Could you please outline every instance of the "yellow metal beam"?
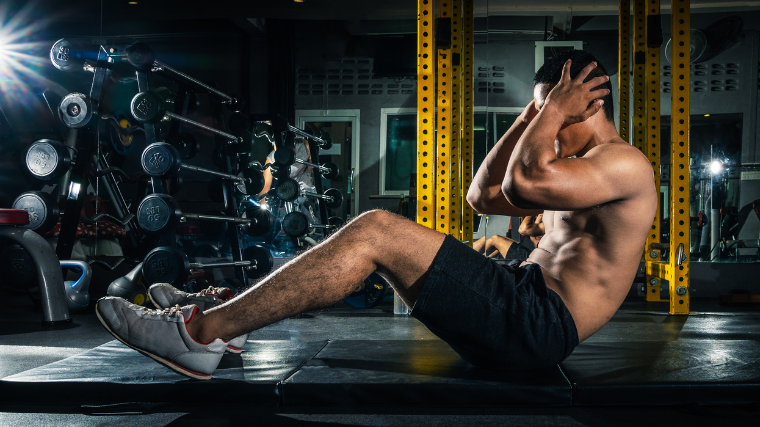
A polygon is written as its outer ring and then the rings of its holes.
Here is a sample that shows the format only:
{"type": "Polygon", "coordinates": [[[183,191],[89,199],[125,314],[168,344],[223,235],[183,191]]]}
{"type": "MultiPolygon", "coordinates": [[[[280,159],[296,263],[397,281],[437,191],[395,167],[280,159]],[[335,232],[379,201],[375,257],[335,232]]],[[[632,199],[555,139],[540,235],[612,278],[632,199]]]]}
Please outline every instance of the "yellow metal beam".
{"type": "MultiPolygon", "coordinates": [[[[646,94],[646,106],[644,112],[647,116],[645,135],[646,147],[646,154],[654,170],[655,188],[658,195],[660,191],[660,155],[661,151],[660,140],[660,99],[661,95],[660,78],[661,72],[660,45],[646,48],[645,80],[646,94]]],[[[651,244],[659,244],[661,237],[660,225],[661,217],[661,210],[658,206],[651,230],[646,242],[645,261],[659,261],[661,253],[659,249],[653,248],[651,244]]],[[[647,301],[660,301],[661,278],[647,275],[646,296],[647,301]]],[[[660,17],[660,0],[649,0],[646,4],[646,17],[660,17]]],[[[647,27],[645,32],[661,30],[659,28],[651,29],[647,27]]]]}
{"type": "Polygon", "coordinates": [[[460,171],[461,153],[461,106],[462,72],[461,62],[462,50],[462,0],[446,0],[451,6],[451,48],[450,52],[451,58],[451,124],[449,158],[449,189],[448,193],[450,202],[449,207],[449,227],[447,233],[461,240],[462,200],[462,195],[460,171]]]}
{"type": "Polygon", "coordinates": [[[690,234],[689,230],[690,224],[690,0],[671,0],[671,88],[671,188],[670,242],[669,261],[672,271],[669,276],[670,314],[690,314],[690,281],[689,277],[690,267],[690,234]]]}
{"type": "Polygon", "coordinates": [[[634,0],[634,20],[633,67],[633,131],[631,143],[644,153],[646,153],[646,139],[647,115],[645,111],[646,107],[646,78],[645,74],[646,38],[646,0],[634,0]]]}
{"type": "Polygon", "coordinates": [[[474,63],[474,0],[464,0],[462,13],[463,31],[462,78],[461,100],[460,104],[461,116],[461,154],[462,210],[462,240],[468,242],[472,246],[473,235],[474,211],[465,199],[473,178],[473,131],[474,99],[473,95],[474,75],[473,71],[474,63]]]}
{"type": "Polygon", "coordinates": [[[656,261],[645,261],[646,270],[646,274],[648,278],[653,277],[657,278],[661,280],[668,280],[668,277],[672,274],[672,270],[669,264],[664,262],[656,261]]]}
{"type": "MultiPolygon", "coordinates": [[[[450,233],[451,225],[450,205],[451,201],[450,186],[451,154],[452,82],[452,53],[450,48],[437,48],[437,99],[436,148],[437,152],[435,169],[436,173],[435,186],[436,210],[435,229],[444,233],[450,233]]],[[[438,0],[438,18],[451,18],[453,10],[451,0],[438,0]]]]}
{"type": "Polygon", "coordinates": [[[434,196],[435,180],[434,166],[435,158],[435,146],[434,142],[435,128],[435,86],[434,37],[435,31],[434,6],[432,0],[418,0],[418,16],[417,35],[418,45],[417,80],[418,84],[417,95],[417,170],[416,177],[417,223],[432,229],[435,228],[434,196]]]}
{"type": "Polygon", "coordinates": [[[630,100],[631,64],[631,34],[630,23],[631,19],[630,14],[630,0],[620,0],[619,5],[619,47],[618,51],[619,55],[618,60],[618,101],[619,105],[618,112],[618,116],[619,134],[626,142],[630,143],[630,111],[629,104],[630,100]]]}

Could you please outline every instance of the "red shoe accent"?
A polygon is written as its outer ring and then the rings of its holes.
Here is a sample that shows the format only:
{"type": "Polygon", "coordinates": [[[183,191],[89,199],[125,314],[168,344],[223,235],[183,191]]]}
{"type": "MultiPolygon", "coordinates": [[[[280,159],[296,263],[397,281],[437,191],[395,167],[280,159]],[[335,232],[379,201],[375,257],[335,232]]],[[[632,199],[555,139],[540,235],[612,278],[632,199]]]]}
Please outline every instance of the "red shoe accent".
{"type": "MultiPolygon", "coordinates": [[[[196,312],[197,314],[200,310],[196,305],[193,310],[191,314],[189,319],[186,319],[184,323],[187,331],[187,325],[194,319],[196,312]]],[[[197,340],[191,335],[188,330],[188,336],[190,336],[192,340],[199,344],[203,345],[207,345],[211,344],[214,340],[204,343],[197,340]]],[[[220,338],[225,344],[229,341],[225,340],[220,338]]]]}

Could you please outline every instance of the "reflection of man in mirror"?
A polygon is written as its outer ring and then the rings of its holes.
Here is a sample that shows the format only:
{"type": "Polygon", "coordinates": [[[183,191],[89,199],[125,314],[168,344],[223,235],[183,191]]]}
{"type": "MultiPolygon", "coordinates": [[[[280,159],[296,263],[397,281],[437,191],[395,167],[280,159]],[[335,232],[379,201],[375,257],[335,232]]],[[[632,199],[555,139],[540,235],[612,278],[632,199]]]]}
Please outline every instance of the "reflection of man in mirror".
{"type": "Polygon", "coordinates": [[[534,97],[513,125],[491,150],[477,172],[467,199],[477,212],[509,216],[537,215],[543,211],[544,235],[538,248],[518,268],[504,267],[451,237],[379,209],[365,212],[319,244],[272,273],[236,298],[204,312],[192,305],[163,312],[148,312],[123,300],[108,297],[99,301],[96,309],[106,328],[116,337],[180,373],[197,378],[210,378],[230,339],[305,311],[330,306],[350,294],[367,276],[376,271],[386,276],[415,317],[472,364],[489,368],[515,370],[545,369],[560,362],[612,317],[631,288],[658,203],[652,168],[646,157],[619,137],[614,126],[608,74],[589,53],[571,50],[556,56],[539,70],[534,81],[534,97]]]}
{"type": "MultiPolygon", "coordinates": [[[[523,245],[522,241],[517,241],[507,237],[495,234],[487,238],[484,236],[473,243],[473,249],[484,254],[490,258],[495,258],[498,256],[506,260],[518,260],[523,261],[528,258],[532,250],[529,246],[523,245]]],[[[543,214],[536,215],[527,215],[522,218],[518,231],[521,236],[528,237],[534,248],[537,247],[541,237],[545,232],[542,220],[543,214]]]]}

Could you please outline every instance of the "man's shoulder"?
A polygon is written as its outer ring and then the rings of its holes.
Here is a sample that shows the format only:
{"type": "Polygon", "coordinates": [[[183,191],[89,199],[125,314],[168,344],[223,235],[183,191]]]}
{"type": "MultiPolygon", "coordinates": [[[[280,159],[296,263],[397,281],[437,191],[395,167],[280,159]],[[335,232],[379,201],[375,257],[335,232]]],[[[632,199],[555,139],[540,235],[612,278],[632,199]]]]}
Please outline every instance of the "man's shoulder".
{"type": "Polygon", "coordinates": [[[599,145],[588,152],[586,157],[609,164],[616,164],[627,163],[630,167],[647,168],[651,168],[649,161],[643,153],[637,148],[627,143],[623,139],[618,139],[620,140],[599,145]]]}

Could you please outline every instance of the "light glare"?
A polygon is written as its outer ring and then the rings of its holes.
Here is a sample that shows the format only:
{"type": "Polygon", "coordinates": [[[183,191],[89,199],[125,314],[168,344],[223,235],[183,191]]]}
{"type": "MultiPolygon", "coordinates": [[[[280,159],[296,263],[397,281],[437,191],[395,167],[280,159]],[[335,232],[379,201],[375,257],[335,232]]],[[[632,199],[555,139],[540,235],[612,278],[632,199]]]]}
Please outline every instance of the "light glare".
{"type": "Polygon", "coordinates": [[[715,160],[711,163],[710,168],[711,172],[713,175],[717,175],[723,171],[723,164],[719,160],[715,160]]]}

